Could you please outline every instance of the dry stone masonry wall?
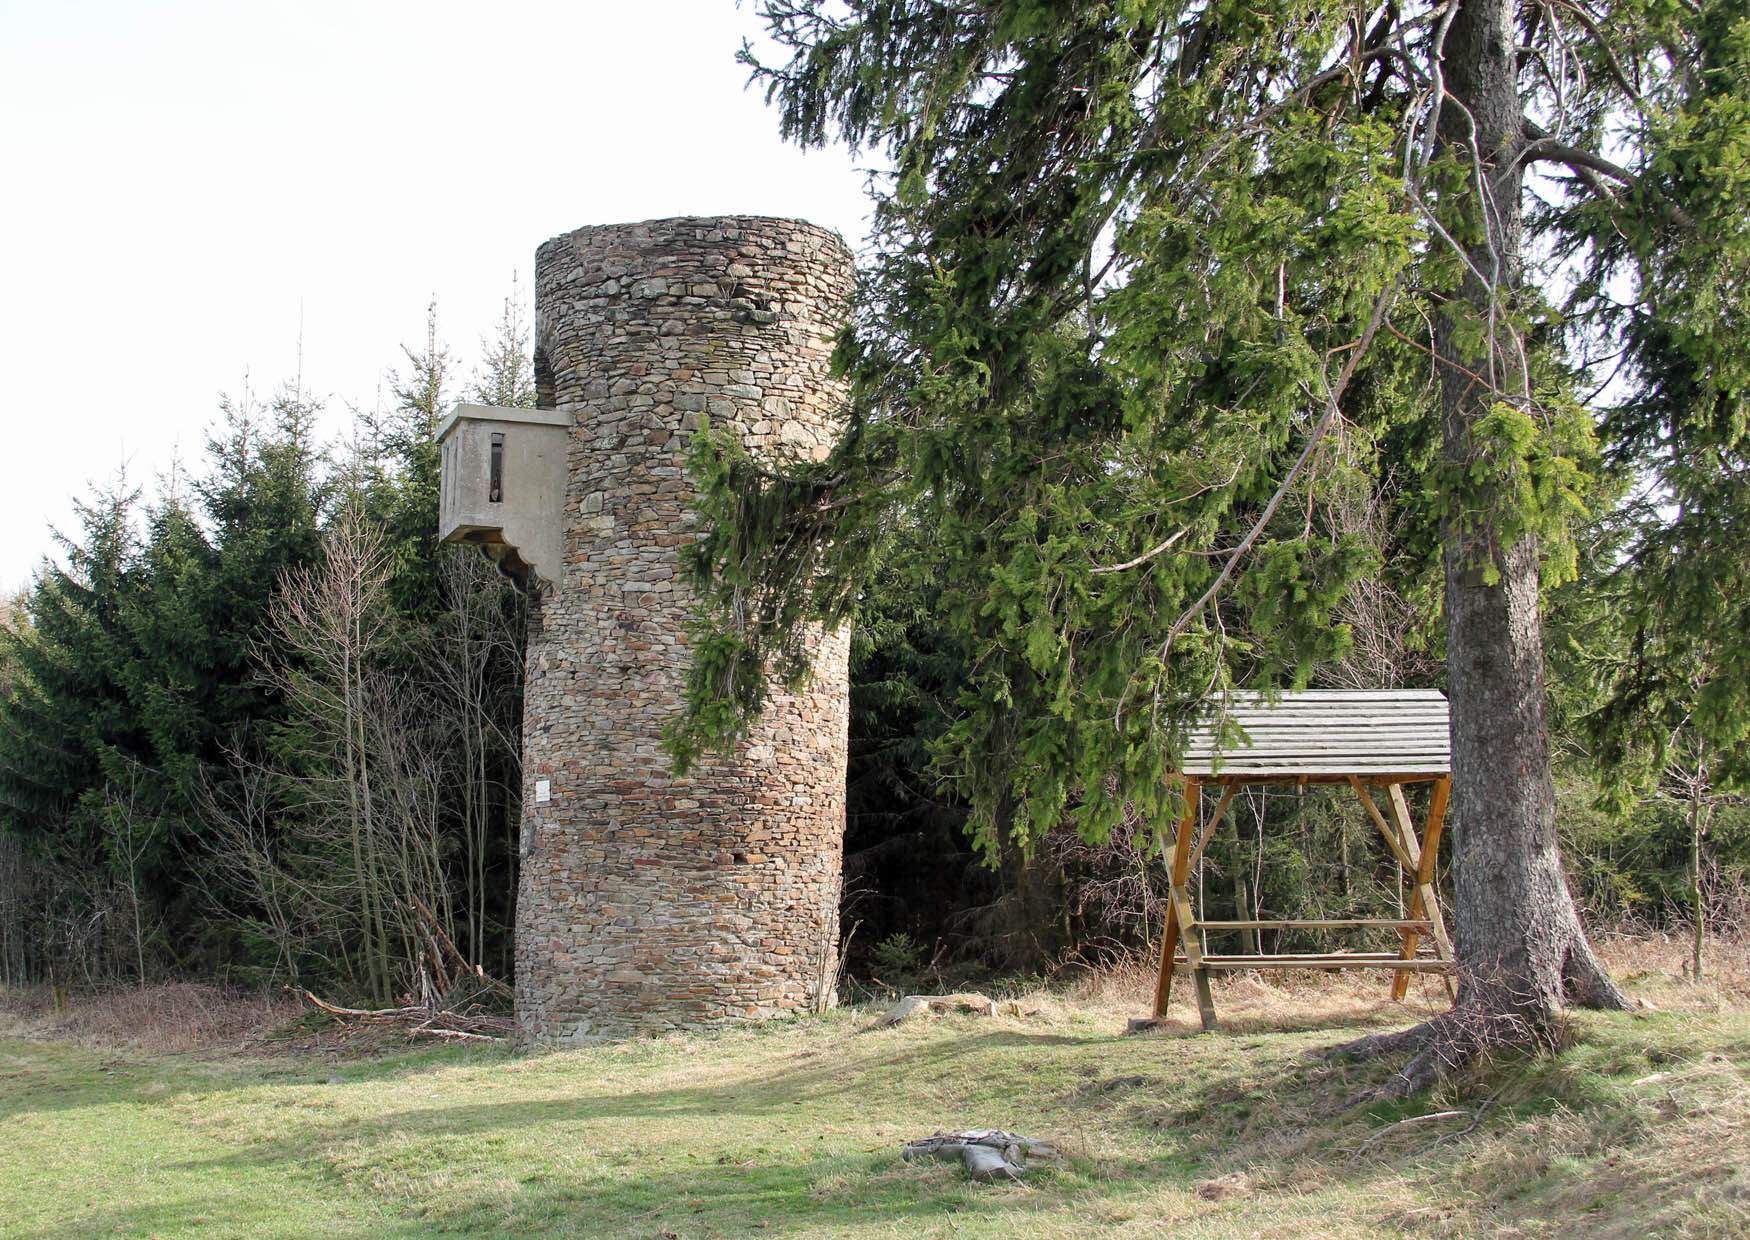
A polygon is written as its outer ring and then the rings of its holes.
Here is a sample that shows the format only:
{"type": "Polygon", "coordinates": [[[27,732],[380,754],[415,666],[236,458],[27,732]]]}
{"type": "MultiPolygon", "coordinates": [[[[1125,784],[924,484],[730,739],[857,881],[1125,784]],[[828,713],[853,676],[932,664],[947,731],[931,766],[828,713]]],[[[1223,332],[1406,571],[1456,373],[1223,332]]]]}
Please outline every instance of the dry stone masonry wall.
{"type": "Polygon", "coordinates": [[[537,376],[542,405],[572,414],[561,580],[541,598],[531,630],[524,723],[524,852],[517,915],[516,1005],[527,1038],[549,1043],[766,1017],[828,1005],[834,1000],[846,766],[848,637],[821,633],[813,682],[803,694],[778,693],[748,741],[682,780],[673,777],[659,738],[684,694],[690,596],[679,576],[678,549],[694,536],[685,447],[701,416],[739,428],[751,450],[766,456],[825,453],[845,395],[828,370],[833,337],[849,301],[852,257],[836,234],[799,221],[732,216],[584,228],[546,242],[536,254],[537,376]]]}

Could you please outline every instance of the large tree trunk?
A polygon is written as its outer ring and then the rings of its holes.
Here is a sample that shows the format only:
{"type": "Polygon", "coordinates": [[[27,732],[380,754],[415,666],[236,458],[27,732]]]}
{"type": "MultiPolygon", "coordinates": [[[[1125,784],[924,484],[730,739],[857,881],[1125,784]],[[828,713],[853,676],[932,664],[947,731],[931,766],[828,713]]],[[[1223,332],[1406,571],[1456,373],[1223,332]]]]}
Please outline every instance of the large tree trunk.
{"type": "MultiPolygon", "coordinates": [[[[1407,1034],[1364,1040],[1356,1049],[1420,1048],[1388,1090],[1408,1093],[1493,1044],[1548,1039],[1566,1002],[1603,1007],[1625,1006],[1591,951],[1566,884],[1558,852],[1543,673],[1538,544],[1532,536],[1502,546],[1496,501],[1485,492],[1460,496],[1443,528],[1448,661],[1454,779],[1450,809],[1459,987],[1455,1010],[1407,1034]]],[[[1445,43],[1443,62],[1449,99],[1439,118],[1441,146],[1474,168],[1465,221],[1449,220],[1475,268],[1436,325],[1443,412],[1443,455],[1451,479],[1473,478],[1477,424],[1498,401],[1522,405],[1530,399],[1520,342],[1502,314],[1491,315],[1491,305],[1515,302],[1521,274],[1521,178],[1513,162],[1524,137],[1515,61],[1515,0],[1462,0],[1445,43]],[[1481,202],[1474,191],[1478,164],[1491,193],[1481,202]]]]}

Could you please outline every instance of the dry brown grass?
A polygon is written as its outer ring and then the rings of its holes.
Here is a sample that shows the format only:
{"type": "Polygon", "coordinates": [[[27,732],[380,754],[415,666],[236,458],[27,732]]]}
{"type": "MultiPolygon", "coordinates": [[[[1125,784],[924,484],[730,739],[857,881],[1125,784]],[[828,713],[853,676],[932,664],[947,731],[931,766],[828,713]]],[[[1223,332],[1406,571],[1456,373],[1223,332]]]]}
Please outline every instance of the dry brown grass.
{"type": "Polygon", "coordinates": [[[117,1049],[151,1055],[202,1054],[219,1055],[260,1049],[268,1034],[300,1016],[302,1007],[294,997],[280,993],[235,991],[207,984],[181,982],[69,995],[45,987],[0,991],[0,1019],[22,1036],[66,1040],[97,1049],[117,1049]]]}
{"type": "MultiPolygon", "coordinates": [[[[1221,1031],[1231,1033],[1301,1030],[1383,1020],[1413,1023],[1446,1008],[1449,1001],[1442,981],[1431,975],[1413,975],[1405,1003],[1390,1000],[1390,974],[1379,970],[1336,971],[1307,969],[1217,975],[1211,982],[1221,1031]]],[[[1134,957],[1077,977],[1063,992],[1066,1000],[1080,1007],[1092,1005],[1130,1016],[1146,1015],[1151,1010],[1156,977],[1154,960],[1134,957]]],[[[1199,1027],[1191,980],[1181,972],[1174,984],[1168,1028],[1182,1025],[1187,1032],[1199,1027]]]]}
{"type": "Polygon", "coordinates": [[[1652,1006],[1677,1010],[1715,1011],[1750,1005],[1750,934],[1710,939],[1704,961],[1704,975],[1698,982],[1687,975],[1690,954],[1689,934],[1644,933],[1594,936],[1594,944],[1611,975],[1652,1006]]]}
{"type": "MultiPolygon", "coordinates": [[[[1431,974],[1413,975],[1406,1001],[1396,1005],[1389,1000],[1389,972],[1372,970],[1335,971],[1299,970],[1218,975],[1212,982],[1217,1012],[1224,1032],[1286,1031],[1391,1019],[1394,1012],[1407,1025],[1445,1009],[1449,1002],[1443,981],[1431,974]]],[[[1702,979],[1688,977],[1690,942],[1686,933],[1598,933],[1592,940],[1608,971],[1645,1006],[1656,1010],[1719,1012],[1750,1007],[1750,934],[1710,940],[1702,979]]],[[[1156,975],[1154,959],[1137,956],[1079,974],[1061,992],[1062,998],[1078,1006],[1092,1005],[1136,1016],[1151,1008],[1156,975]]],[[[1188,977],[1181,972],[1174,985],[1170,1021],[1189,1030],[1196,1026],[1195,1000],[1188,977]]]]}
{"type": "MultiPolygon", "coordinates": [[[[69,995],[41,987],[0,991],[0,1020],[24,1036],[65,1039],[96,1048],[128,1049],[150,1054],[224,1053],[254,1049],[329,1050],[339,1032],[287,1038],[284,1027],[309,1013],[299,1000],[284,992],[244,991],[197,983],[170,983],[69,995]]],[[[1223,974],[1212,982],[1222,1032],[1236,1034],[1339,1028],[1361,1023],[1414,1023],[1444,1009],[1448,1002],[1443,982],[1430,975],[1413,976],[1407,1001],[1398,1005],[1389,999],[1389,974],[1381,971],[1301,971],[1223,974]]],[[[1595,936],[1595,944],[1610,971],[1649,1007],[1660,1010],[1714,1012],[1750,1007],[1750,936],[1711,941],[1705,977],[1698,983],[1685,975],[1690,943],[1684,934],[1617,934],[1595,936]]],[[[1079,973],[1064,984],[1032,990],[1017,999],[1029,1013],[1060,1016],[1106,1014],[1115,1024],[1150,1011],[1155,981],[1153,958],[1135,956],[1079,973]]],[[[1168,1028],[1191,1032],[1198,1026],[1190,980],[1181,976],[1175,987],[1168,1028]]],[[[376,1039],[360,1052],[403,1046],[404,1038],[376,1039]]]]}

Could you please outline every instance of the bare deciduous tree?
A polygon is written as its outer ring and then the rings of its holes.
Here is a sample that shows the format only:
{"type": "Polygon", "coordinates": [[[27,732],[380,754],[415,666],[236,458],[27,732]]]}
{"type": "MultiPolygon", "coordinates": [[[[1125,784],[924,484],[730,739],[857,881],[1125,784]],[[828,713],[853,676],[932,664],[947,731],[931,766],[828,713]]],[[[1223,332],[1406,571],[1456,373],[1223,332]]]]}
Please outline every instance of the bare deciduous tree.
{"type": "Polygon", "coordinates": [[[105,841],[111,864],[125,884],[124,892],[130,915],[132,947],[137,981],[142,986],[146,983],[144,902],[142,888],[142,867],[155,846],[162,829],[162,821],[146,804],[145,772],[137,762],[125,761],[119,774],[106,782],[95,816],[105,841]]]}
{"type": "MultiPolygon", "coordinates": [[[[441,563],[446,606],[428,662],[429,677],[436,692],[436,720],[448,734],[452,765],[447,781],[459,800],[463,846],[463,889],[469,950],[475,963],[485,963],[490,886],[489,862],[495,852],[492,829],[500,816],[510,827],[501,849],[508,865],[514,865],[517,853],[515,806],[521,787],[517,680],[522,666],[521,603],[513,588],[490,562],[472,549],[458,548],[441,563]]],[[[513,875],[505,874],[500,881],[513,885],[513,875]]]]}
{"type": "Polygon", "coordinates": [[[421,902],[449,926],[452,904],[445,863],[441,808],[448,788],[444,732],[410,669],[420,666],[417,651],[409,651],[386,594],[391,564],[381,536],[355,512],[346,511],[329,528],[319,564],[286,574],[269,610],[267,637],[259,651],[264,677],[282,693],[290,719],[266,759],[233,754],[227,787],[204,798],[220,845],[220,869],[246,896],[290,971],[301,951],[320,950],[364,993],[383,1001],[412,984],[425,933],[413,909],[421,902]]]}

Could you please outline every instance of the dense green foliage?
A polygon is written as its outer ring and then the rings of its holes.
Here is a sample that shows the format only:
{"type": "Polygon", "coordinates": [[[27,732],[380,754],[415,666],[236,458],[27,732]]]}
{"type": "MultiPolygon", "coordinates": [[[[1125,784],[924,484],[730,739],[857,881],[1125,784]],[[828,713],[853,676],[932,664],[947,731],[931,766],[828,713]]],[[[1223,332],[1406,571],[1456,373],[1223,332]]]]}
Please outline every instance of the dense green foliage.
{"type": "Polygon", "coordinates": [[[1224,685],[1351,684],[1362,596],[1388,591],[1398,605],[1389,648],[1438,650],[1440,543],[1486,587],[1529,545],[1546,590],[1574,582],[1568,614],[1594,617],[1563,702],[1581,757],[1579,810],[1596,762],[1644,794],[1679,723],[1706,739],[1722,789],[1738,778],[1744,747],[1745,424],[1746,210],[1749,16],[1737,2],[1523,5],[1518,94],[1528,112],[1508,166],[1527,170],[1528,245],[1480,271],[1477,256],[1518,231],[1484,223],[1474,167],[1452,135],[1465,116],[1441,84],[1456,5],[1096,3],[768,0],[760,9],[787,61],[746,56],[796,142],[872,149],[891,171],[874,179],[875,231],[839,360],[853,387],[850,427],[829,460],[776,479],[709,428],[694,447],[709,525],[690,562],[714,613],[698,646],[687,721],[672,737],[678,760],[732,736],[761,705],[763,665],[797,672],[809,621],[841,622],[903,580],[962,659],[965,676],[932,731],[934,771],[966,804],[987,857],[1070,824],[1091,843],[1172,820],[1174,793],[1164,778],[1189,715],[1224,685]],[[1456,421],[1434,357],[1471,372],[1494,402],[1456,421]]]}
{"type": "MultiPolygon", "coordinates": [[[[432,321],[424,348],[409,351],[387,415],[356,418],[350,443],[326,449],[315,438],[320,406],[293,387],[262,408],[249,393],[224,401],[200,469],[162,478],[149,500],[121,479],[79,507],[80,528],[63,536],[61,558],[44,566],[0,633],[0,827],[10,864],[0,877],[5,977],[90,980],[114,974],[277,972],[384,997],[410,982],[407,944],[372,951],[372,899],[420,892],[471,958],[501,969],[507,964],[515,850],[521,599],[478,558],[437,546],[436,414],[460,391],[432,321]],[[341,817],[370,819],[373,806],[399,825],[396,850],[407,843],[406,823],[417,820],[430,875],[414,888],[372,860],[393,855],[386,836],[374,854],[335,848],[334,790],[349,786],[324,694],[340,687],[377,730],[359,743],[354,783],[378,777],[368,804],[354,799],[341,817]],[[377,562],[357,615],[378,640],[357,650],[351,685],[325,684],[333,616],[299,608],[336,565],[363,550],[377,562]]],[[[501,339],[489,343],[479,396],[530,404],[525,332],[509,308],[501,339]]]]}

